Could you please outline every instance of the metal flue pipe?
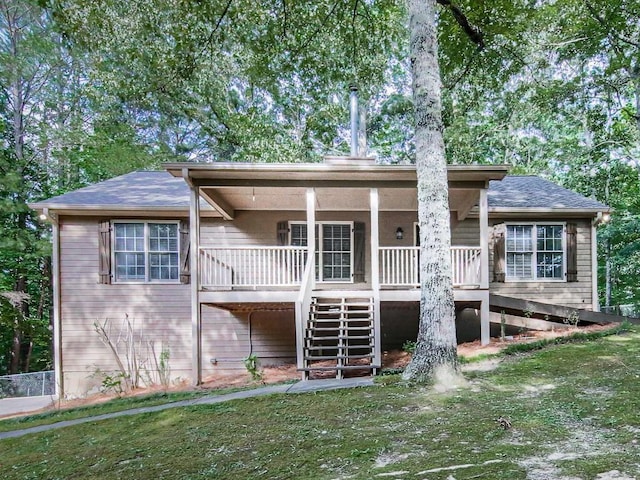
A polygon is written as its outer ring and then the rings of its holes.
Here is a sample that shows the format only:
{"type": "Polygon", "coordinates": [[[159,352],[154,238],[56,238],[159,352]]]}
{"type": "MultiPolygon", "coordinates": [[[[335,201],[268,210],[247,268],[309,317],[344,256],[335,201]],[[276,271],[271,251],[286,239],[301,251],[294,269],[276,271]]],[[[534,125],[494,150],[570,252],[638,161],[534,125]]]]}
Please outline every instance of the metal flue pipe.
{"type": "Polygon", "coordinates": [[[354,85],[350,85],[350,124],[351,128],[350,149],[350,155],[353,157],[359,157],[359,143],[358,139],[359,127],[359,117],[358,94],[358,88],[354,85]]]}

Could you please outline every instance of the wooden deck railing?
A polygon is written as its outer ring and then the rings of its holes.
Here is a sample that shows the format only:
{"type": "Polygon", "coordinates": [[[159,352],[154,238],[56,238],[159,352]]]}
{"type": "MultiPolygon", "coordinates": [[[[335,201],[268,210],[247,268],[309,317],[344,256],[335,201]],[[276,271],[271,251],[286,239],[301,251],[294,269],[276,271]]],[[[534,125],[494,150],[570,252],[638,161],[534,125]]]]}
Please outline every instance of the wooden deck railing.
{"type": "MultiPolygon", "coordinates": [[[[380,283],[382,287],[419,287],[419,255],[420,247],[380,247],[380,283]]],[[[452,277],[453,287],[476,286],[480,285],[480,247],[463,247],[457,246],[451,248],[452,277]]]]}
{"type": "MultiPolygon", "coordinates": [[[[307,247],[280,246],[276,247],[258,246],[242,247],[204,247],[200,248],[201,262],[200,281],[203,288],[221,289],[271,287],[292,287],[301,285],[307,257],[307,247]]],[[[419,247],[379,247],[380,283],[381,287],[419,287],[419,247]]],[[[463,247],[457,246],[451,248],[452,278],[454,287],[479,286],[481,277],[480,266],[480,247],[463,247]]]]}
{"type": "Polygon", "coordinates": [[[286,287],[300,285],[303,276],[307,251],[306,247],[283,246],[279,247],[246,247],[200,247],[201,262],[200,281],[203,288],[265,287],[286,287]]]}

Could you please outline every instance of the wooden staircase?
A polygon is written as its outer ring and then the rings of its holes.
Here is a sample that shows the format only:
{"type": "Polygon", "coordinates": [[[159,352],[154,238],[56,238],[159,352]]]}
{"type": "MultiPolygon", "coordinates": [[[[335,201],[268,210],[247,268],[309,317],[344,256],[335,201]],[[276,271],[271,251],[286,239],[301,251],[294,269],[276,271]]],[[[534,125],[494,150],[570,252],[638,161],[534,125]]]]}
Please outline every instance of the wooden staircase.
{"type": "Polygon", "coordinates": [[[375,346],[374,301],[372,297],[321,297],[313,296],[311,301],[308,321],[304,329],[303,364],[304,379],[308,379],[313,372],[335,371],[335,377],[341,379],[348,370],[369,370],[374,374],[379,365],[375,365],[375,346]]]}

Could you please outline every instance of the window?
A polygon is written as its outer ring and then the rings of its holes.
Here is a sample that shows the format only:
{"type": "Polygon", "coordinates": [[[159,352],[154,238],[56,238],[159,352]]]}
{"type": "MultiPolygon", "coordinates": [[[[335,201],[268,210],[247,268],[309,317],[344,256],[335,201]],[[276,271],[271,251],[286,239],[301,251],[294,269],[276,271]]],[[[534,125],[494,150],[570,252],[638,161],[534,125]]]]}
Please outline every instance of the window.
{"type": "Polygon", "coordinates": [[[565,280],[565,261],[564,224],[529,224],[527,225],[506,225],[506,278],[513,280],[565,280]]]}
{"type": "Polygon", "coordinates": [[[179,281],[179,240],[178,223],[140,222],[113,222],[114,235],[113,246],[116,282],[138,282],[179,281]]]}
{"type": "MultiPolygon", "coordinates": [[[[352,235],[353,223],[319,223],[316,230],[316,277],[318,281],[333,282],[347,282],[352,281],[352,249],[353,239],[352,235]]],[[[307,246],[307,223],[290,223],[290,244],[294,246],[307,246]]]]}

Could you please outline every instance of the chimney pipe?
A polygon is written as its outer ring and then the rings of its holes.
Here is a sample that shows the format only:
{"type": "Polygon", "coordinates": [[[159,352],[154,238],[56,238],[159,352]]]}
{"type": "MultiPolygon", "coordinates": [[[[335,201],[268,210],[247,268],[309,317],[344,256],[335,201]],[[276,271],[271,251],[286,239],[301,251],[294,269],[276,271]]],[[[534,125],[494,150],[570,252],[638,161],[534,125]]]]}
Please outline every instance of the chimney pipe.
{"type": "Polygon", "coordinates": [[[350,85],[350,126],[351,124],[350,153],[351,157],[359,157],[359,143],[358,139],[359,127],[359,117],[358,94],[358,88],[354,85],[350,85]]]}

